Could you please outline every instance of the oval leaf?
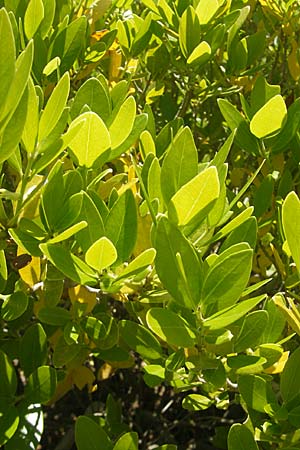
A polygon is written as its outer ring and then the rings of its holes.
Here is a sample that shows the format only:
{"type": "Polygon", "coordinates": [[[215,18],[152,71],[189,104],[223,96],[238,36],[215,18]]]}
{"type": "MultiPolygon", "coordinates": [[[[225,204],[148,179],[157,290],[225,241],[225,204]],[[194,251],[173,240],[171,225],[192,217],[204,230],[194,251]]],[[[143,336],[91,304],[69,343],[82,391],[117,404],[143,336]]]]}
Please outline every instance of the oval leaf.
{"type": "Polygon", "coordinates": [[[102,119],[94,112],[88,111],[77,117],[70,125],[70,129],[76,127],[77,123],[85,119],[77,133],[69,143],[70,148],[78,161],[79,166],[91,167],[98,157],[110,148],[111,144],[109,133],[102,119]]]}
{"type": "Polygon", "coordinates": [[[117,259],[117,252],[115,247],[111,241],[107,237],[103,237],[98,240],[92,244],[92,245],[88,250],[85,256],[86,263],[99,272],[108,267],[112,265],[117,259]]]}
{"type": "Polygon", "coordinates": [[[171,345],[183,347],[192,347],[195,343],[196,335],[191,329],[182,317],[170,310],[155,307],[150,309],[147,313],[146,319],[149,327],[152,331],[164,341],[171,345]]]}
{"type": "Polygon", "coordinates": [[[260,109],[256,113],[252,119],[250,123],[250,131],[258,138],[263,138],[274,133],[282,128],[287,114],[287,109],[283,97],[280,95],[275,95],[260,109]]]}

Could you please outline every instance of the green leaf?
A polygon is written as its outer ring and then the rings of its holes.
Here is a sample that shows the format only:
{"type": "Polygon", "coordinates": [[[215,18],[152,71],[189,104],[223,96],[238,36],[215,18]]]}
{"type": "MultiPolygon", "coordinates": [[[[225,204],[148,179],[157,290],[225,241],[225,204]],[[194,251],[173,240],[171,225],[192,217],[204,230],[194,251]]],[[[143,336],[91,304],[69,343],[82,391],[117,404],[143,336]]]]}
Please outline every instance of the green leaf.
{"type": "Polygon", "coordinates": [[[179,42],[181,50],[183,54],[187,58],[191,54],[194,49],[199,43],[200,38],[201,34],[201,30],[199,18],[195,11],[195,10],[192,6],[188,6],[183,13],[180,19],[179,26],[179,42]]]}
{"type": "Polygon", "coordinates": [[[216,167],[208,167],[187,183],[180,188],[171,199],[169,206],[169,214],[179,226],[184,226],[189,225],[194,221],[201,222],[212,207],[214,202],[219,198],[220,188],[218,173],[216,167]]]}
{"type": "Polygon", "coordinates": [[[234,344],[234,351],[238,353],[243,351],[249,348],[254,348],[259,342],[264,330],[268,323],[268,313],[265,311],[254,311],[246,316],[243,323],[238,335],[234,344]]]}
{"type": "Polygon", "coordinates": [[[23,144],[25,148],[28,153],[32,153],[35,148],[38,131],[39,115],[39,102],[33,82],[30,77],[28,84],[28,102],[26,119],[23,130],[22,137],[23,144]]]}
{"type": "Polygon", "coordinates": [[[191,131],[188,127],[185,127],[177,134],[168,151],[163,161],[161,172],[161,189],[166,204],[168,204],[173,195],[184,185],[196,176],[198,172],[198,158],[197,151],[191,131]]]}
{"type": "Polygon", "coordinates": [[[197,6],[196,11],[197,14],[201,25],[204,25],[208,23],[215,15],[220,7],[222,3],[222,1],[218,0],[200,0],[197,6]]]}
{"type": "Polygon", "coordinates": [[[56,371],[52,367],[46,366],[40,366],[29,376],[25,390],[25,394],[28,399],[32,403],[41,403],[43,404],[48,402],[54,394],[56,387],[56,371]]]}
{"type": "Polygon", "coordinates": [[[0,61],[5,62],[0,65],[0,116],[3,107],[5,103],[11,83],[15,73],[15,60],[16,54],[15,43],[12,26],[7,13],[6,9],[2,8],[0,11],[0,61]]]}
{"type": "Polygon", "coordinates": [[[190,55],[187,60],[187,64],[192,65],[197,65],[197,68],[198,67],[204,64],[210,59],[211,53],[211,48],[209,44],[205,41],[202,41],[201,43],[197,45],[190,55]]]}
{"type": "Polygon", "coordinates": [[[215,263],[210,268],[204,281],[201,295],[202,299],[200,303],[203,309],[203,313],[206,317],[217,311],[231,306],[236,303],[248,283],[252,267],[252,260],[253,250],[250,248],[232,253],[220,260],[217,259],[215,263]]]}
{"type": "Polygon", "coordinates": [[[83,192],[83,198],[81,210],[78,219],[86,220],[88,225],[87,227],[79,231],[76,235],[76,239],[84,253],[90,248],[92,244],[105,234],[103,221],[101,217],[100,213],[97,208],[91,197],[85,192],[83,192]]]}
{"type": "Polygon", "coordinates": [[[248,407],[256,411],[264,413],[265,411],[265,406],[269,403],[276,401],[275,394],[273,393],[269,383],[263,378],[257,375],[246,374],[244,375],[240,375],[238,379],[238,387],[241,394],[248,407]]]}
{"type": "Polygon", "coordinates": [[[271,149],[272,153],[278,153],[285,150],[296,134],[299,129],[300,125],[300,100],[298,97],[292,104],[288,109],[287,114],[287,119],[284,125],[280,131],[276,136],[272,137],[266,141],[266,146],[271,149]]]}
{"type": "Polygon", "coordinates": [[[92,246],[88,249],[86,253],[85,258],[86,263],[99,272],[100,272],[113,264],[117,259],[118,255],[115,247],[113,244],[108,238],[104,236],[92,244],[92,246]]]}
{"type": "Polygon", "coordinates": [[[135,118],[132,130],[128,136],[125,141],[122,142],[119,146],[112,150],[111,154],[109,156],[109,160],[111,160],[117,158],[123,153],[129,150],[139,138],[141,133],[146,127],[148,119],[147,114],[140,114],[135,117],[135,118]]]}
{"type": "Polygon", "coordinates": [[[18,409],[14,405],[4,407],[6,408],[3,411],[1,407],[0,416],[0,446],[4,445],[8,441],[12,438],[16,431],[18,427],[19,423],[19,416],[18,409]]]}
{"type": "Polygon", "coordinates": [[[182,306],[193,309],[199,304],[202,281],[202,267],[193,247],[176,226],[171,223],[165,216],[159,218],[155,234],[155,247],[157,252],[155,263],[157,273],[161,281],[165,287],[170,293],[176,302],[182,306]]]}
{"type": "Polygon", "coordinates": [[[57,56],[60,57],[61,61],[60,69],[61,73],[68,71],[72,66],[76,59],[80,55],[83,48],[84,48],[85,42],[86,37],[85,36],[87,24],[87,20],[86,16],[82,16],[72,21],[72,22],[65,28],[60,31],[56,36],[51,51],[50,60],[57,56]]]}
{"type": "Polygon", "coordinates": [[[134,98],[130,95],[121,106],[109,127],[109,131],[111,142],[111,148],[114,149],[121,145],[127,138],[130,134],[132,130],[136,113],[136,104],[134,98]]]}
{"type": "Polygon", "coordinates": [[[47,306],[45,307],[44,307],[39,310],[37,315],[40,321],[47,324],[57,326],[63,326],[71,319],[71,315],[69,311],[61,307],[53,306],[47,306]]]}
{"type": "MultiPolygon", "coordinates": [[[[257,236],[257,221],[255,217],[249,217],[232,231],[231,232],[222,245],[220,250],[221,252],[234,245],[240,242],[244,242],[248,243],[251,248],[255,249],[257,236]]],[[[231,223],[236,219],[232,219],[234,220],[229,223],[231,223]]]]}
{"type": "Polygon", "coordinates": [[[283,315],[272,299],[268,299],[265,305],[264,309],[268,312],[269,320],[264,330],[261,340],[262,343],[270,343],[277,342],[280,338],[282,334],[285,327],[286,321],[283,315]]]}
{"type": "Polygon", "coordinates": [[[99,156],[110,149],[111,145],[110,135],[102,119],[95,113],[91,111],[88,111],[77,117],[71,124],[69,130],[71,130],[78,125],[77,124],[83,120],[86,120],[82,124],[79,130],[69,143],[69,146],[80,166],[92,167],[93,164],[99,156]]]}
{"type": "Polygon", "coordinates": [[[252,433],[245,425],[241,424],[234,424],[230,429],[228,436],[228,450],[239,450],[243,449],[252,450],[259,450],[252,433]]]}
{"type": "Polygon", "coordinates": [[[47,258],[51,261],[54,266],[68,277],[74,281],[83,285],[86,284],[95,284],[96,280],[96,274],[86,263],[76,256],[69,251],[58,244],[40,244],[40,248],[47,258]]]}
{"type": "Polygon", "coordinates": [[[29,376],[32,372],[40,366],[45,364],[47,356],[48,349],[47,344],[47,337],[45,332],[41,324],[37,323],[30,326],[25,332],[20,342],[20,363],[25,376],[29,376]]]}
{"type": "Polygon", "coordinates": [[[208,328],[211,330],[216,330],[220,329],[225,328],[229,325],[235,322],[245,315],[259,303],[267,298],[264,294],[260,296],[244,300],[237,304],[232,307],[226,308],[225,310],[219,311],[203,322],[203,326],[208,328]]]}
{"type": "Polygon", "coordinates": [[[162,212],[164,208],[164,204],[161,189],[161,169],[158,158],[154,157],[149,168],[148,175],[147,184],[147,188],[150,201],[152,201],[156,199],[158,200],[158,211],[162,212]]]}
{"type": "Polygon", "coordinates": [[[81,221],[70,227],[61,233],[52,238],[47,241],[48,244],[54,244],[68,239],[88,226],[88,223],[85,221],[81,221]]]}
{"type": "Polygon", "coordinates": [[[300,272],[300,200],[295,192],[290,192],[285,199],[282,208],[282,222],[285,236],[287,240],[288,245],[299,274],[300,272]]]}
{"type": "Polygon", "coordinates": [[[283,97],[280,95],[275,95],[260,109],[256,112],[252,119],[250,123],[250,131],[258,138],[263,138],[274,133],[279,131],[283,127],[286,117],[287,113],[287,109],[283,97]]]}
{"type": "Polygon", "coordinates": [[[4,250],[0,250],[0,292],[1,294],[4,290],[6,285],[6,283],[8,276],[7,266],[5,254],[4,250]]]}
{"type": "Polygon", "coordinates": [[[138,434],[134,432],[130,432],[121,436],[118,440],[113,448],[113,450],[138,450],[138,434]]]}
{"type": "Polygon", "coordinates": [[[122,273],[118,276],[117,280],[128,278],[132,277],[144,270],[149,266],[153,264],[156,254],[156,250],[152,248],[148,248],[150,249],[147,249],[139,255],[132,261],[126,266],[122,273]]]}
{"type": "Polygon", "coordinates": [[[249,125],[247,121],[237,109],[237,108],[225,99],[218,99],[218,105],[222,114],[232,132],[236,129],[235,140],[239,147],[243,149],[249,153],[257,155],[260,153],[260,148],[257,140],[250,131],[249,125]]]}
{"type": "Polygon", "coordinates": [[[41,35],[42,38],[45,39],[51,29],[53,22],[55,14],[56,3],[55,0],[43,0],[44,10],[44,17],[40,25],[39,31],[41,35]]]}
{"type": "Polygon", "coordinates": [[[44,17],[44,5],[42,0],[30,0],[27,6],[24,18],[24,30],[27,38],[30,39],[34,36],[40,25],[44,17]]]}
{"type": "Polygon", "coordinates": [[[111,113],[111,102],[107,91],[102,84],[97,78],[89,78],[79,89],[76,94],[70,111],[72,119],[75,119],[80,113],[85,105],[88,105],[91,111],[95,112],[105,123],[109,117],[111,113]]]}
{"type": "Polygon", "coordinates": [[[189,326],[187,322],[180,316],[170,310],[156,307],[154,307],[147,312],[146,319],[148,327],[161,339],[171,345],[182,347],[191,347],[195,345],[196,336],[193,330],[189,326]]]}
{"type": "Polygon", "coordinates": [[[228,34],[227,45],[227,51],[230,51],[231,47],[234,42],[238,32],[247,18],[250,12],[250,6],[248,5],[243,8],[236,11],[240,13],[239,14],[238,18],[234,21],[233,25],[229,28],[228,34]]]}
{"type": "Polygon", "coordinates": [[[300,379],[299,375],[300,365],[300,347],[298,347],[289,357],[284,367],[280,380],[280,391],[283,399],[286,403],[291,400],[300,393],[300,379]]]}
{"type": "Polygon", "coordinates": [[[127,189],[117,200],[110,210],[105,223],[106,236],[111,240],[117,250],[118,258],[118,262],[122,262],[127,260],[131,254],[134,248],[137,236],[137,211],[135,199],[131,190],[127,189]]]}
{"type": "Polygon", "coordinates": [[[125,341],[128,346],[143,357],[147,359],[154,360],[160,359],[162,356],[162,350],[160,345],[158,341],[152,334],[148,329],[143,326],[128,320],[123,320],[119,322],[120,337],[125,341]]]}
{"type": "Polygon", "coordinates": [[[104,430],[92,419],[88,417],[84,416],[79,416],[76,421],[75,428],[75,439],[76,445],[78,450],[112,450],[113,446],[112,442],[104,430]]]}
{"type": "Polygon", "coordinates": [[[272,85],[267,82],[264,76],[260,75],[257,79],[252,90],[251,95],[251,117],[259,110],[273,97],[280,94],[280,85],[272,85]]]}
{"type": "Polygon", "coordinates": [[[0,141],[1,145],[0,152],[0,163],[8,159],[13,153],[20,142],[24,127],[26,119],[28,102],[28,90],[26,89],[17,107],[3,131],[2,135],[0,135],[0,141]]]}
{"type": "Polygon", "coordinates": [[[182,403],[182,407],[187,410],[190,411],[196,411],[208,409],[213,403],[213,400],[205,396],[198,394],[189,394],[183,399],[182,403]]]}
{"type": "Polygon", "coordinates": [[[70,85],[70,77],[67,71],[62,77],[53,91],[40,118],[38,138],[39,142],[41,142],[52,132],[61,116],[67,101],[69,93],[70,85]]]}
{"type": "Polygon", "coordinates": [[[0,394],[1,404],[10,402],[16,391],[17,387],[17,379],[14,367],[8,357],[4,352],[0,350],[0,371],[1,375],[0,394]]]}
{"type": "Polygon", "coordinates": [[[101,321],[94,317],[87,317],[85,321],[82,322],[82,326],[84,330],[91,339],[95,342],[96,342],[105,338],[106,336],[107,331],[105,325],[101,321]]]}
{"type": "Polygon", "coordinates": [[[9,321],[14,320],[21,316],[26,310],[28,305],[28,297],[24,292],[20,291],[15,291],[10,295],[5,298],[1,310],[1,316],[4,320],[9,321]]]}
{"type": "MultiPolygon", "coordinates": [[[[18,107],[20,102],[23,97],[25,89],[26,89],[30,74],[33,58],[33,43],[34,42],[30,41],[25,49],[19,56],[16,62],[15,71],[14,77],[10,81],[10,86],[7,95],[7,97],[4,108],[0,117],[0,126],[4,126],[3,123],[7,124],[10,120],[18,107]]],[[[26,112],[25,115],[26,118],[26,112]]]]}

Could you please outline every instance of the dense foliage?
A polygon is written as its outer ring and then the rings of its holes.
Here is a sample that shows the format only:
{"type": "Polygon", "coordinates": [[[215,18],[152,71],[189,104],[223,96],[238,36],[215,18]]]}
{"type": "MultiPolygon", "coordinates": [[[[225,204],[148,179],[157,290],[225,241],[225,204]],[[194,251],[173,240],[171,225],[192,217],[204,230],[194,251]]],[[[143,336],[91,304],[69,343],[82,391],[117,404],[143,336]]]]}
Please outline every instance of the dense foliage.
{"type": "MultiPolygon", "coordinates": [[[[215,448],[233,450],[300,449],[300,311],[298,306],[300,277],[300,201],[298,197],[300,150],[299,50],[300,4],[295,0],[0,0],[0,152],[1,174],[0,203],[0,296],[1,310],[0,353],[0,443],[6,449],[36,449],[43,433],[43,414],[75,388],[92,393],[120,370],[142,371],[145,384],[154,389],[164,384],[182,399],[182,407],[192,415],[214,408],[225,416],[237,403],[244,412],[239,423],[217,426],[211,439],[215,448]]],[[[138,450],[139,435],[122,422],[120,404],[109,394],[104,415],[82,410],[74,428],[77,450],[138,450]]],[[[175,443],[150,448],[176,450],[175,443]]]]}

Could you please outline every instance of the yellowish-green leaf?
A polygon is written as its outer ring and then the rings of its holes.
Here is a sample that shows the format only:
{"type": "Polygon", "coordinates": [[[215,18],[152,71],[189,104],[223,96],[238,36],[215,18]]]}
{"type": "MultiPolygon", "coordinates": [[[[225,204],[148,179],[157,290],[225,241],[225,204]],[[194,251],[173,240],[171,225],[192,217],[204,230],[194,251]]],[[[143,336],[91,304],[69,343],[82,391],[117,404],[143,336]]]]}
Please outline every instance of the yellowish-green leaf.
{"type": "Polygon", "coordinates": [[[58,56],[56,56],[48,62],[48,64],[44,67],[43,72],[44,75],[48,76],[56,70],[60,66],[61,60],[58,56]]]}
{"type": "Polygon", "coordinates": [[[44,8],[43,1],[41,0],[30,0],[27,7],[24,18],[24,27],[25,33],[28,39],[31,39],[34,35],[38,29],[44,17],[44,8]]]}
{"type": "Polygon", "coordinates": [[[124,142],[129,135],[132,130],[136,113],[136,104],[134,98],[130,95],[125,101],[120,108],[116,116],[110,126],[109,130],[111,141],[111,145],[112,149],[116,148],[124,142]]]}
{"type": "Polygon", "coordinates": [[[250,123],[250,129],[253,134],[258,138],[263,138],[272,134],[280,130],[282,127],[286,118],[287,113],[287,109],[284,100],[282,96],[278,94],[271,98],[263,107],[259,109],[253,117],[250,123]]]}
{"type": "Polygon", "coordinates": [[[190,56],[188,57],[187,62],[189,64],[198,64],[196,65],[204,64],[210,58],[211,52],[211,48],[209,44],[205,41],[202,41],[192,52],[190,56]]]}
{"type": "Polygon", "coordinates": [[[53,91],[51,96],[41,116],[39,127],[39,134],[38,139],[40,142],[49,135],[56,125],[62,113],[66,103],[69,94],[70,82],[70,78],[68,72],[66,72],[61,79],[53,91]]]}
{"type": "Polygon", "coordinates": [[[74,137],[69,143],[69,146],[77,159],[80,166],[91,167],[96,159],[103,153],[110,148],[111,143],[108,131],[102,119],[94,112],[88,111],[77,117],[71,124],[69,131],[76,127],[78,123],[85,119],[85,121],[81,126],[79,130],[74,137]]]}
{"type": "Polygon", "coordinates": [[[116,261],[117,257],[117,252],[115,247],[111,241],[105,236],[95,242],[88,250],[86,254],[85,259],[86,263],[96,270],[100,271],[112,265],[116,261]]]}
{"type": "Polygon", "coordinates": [[[184,226],[188,224],[201,213],[207,214],[208,210],[215,200],[219,197],[220,189],[218,174],[216,167],[211,166],[201,172],[195,177],[179,189],[170,201],[170,213],[176,215],[178,226],[184,226]]]}
{"type": "Polygon", "coordinates": [[[85,221],[79,221],[81,222],[75,224],[70,227],[49,240],[48,239],[48,244],[52,244],[60,242],[70,238],[72,236],[81,230],[87,227],[88,223],[85,221]]]}
{"type": "Polygon", "coordinates": [[[199,18],[200,23],[201,25],[206,24],[211,20],[216,13],[220,6],[221,1],[215,0],[200,0],[196,9],[196,12],[199,18]]]}
{"type": "Polygon", "coordinates": [[[292,256],[297,268],[297,269],[300,274],[300,200],[295,192],[290,192],[284,201],[282,209],[282,217],[283,227],[289,250],[292,256]]]}

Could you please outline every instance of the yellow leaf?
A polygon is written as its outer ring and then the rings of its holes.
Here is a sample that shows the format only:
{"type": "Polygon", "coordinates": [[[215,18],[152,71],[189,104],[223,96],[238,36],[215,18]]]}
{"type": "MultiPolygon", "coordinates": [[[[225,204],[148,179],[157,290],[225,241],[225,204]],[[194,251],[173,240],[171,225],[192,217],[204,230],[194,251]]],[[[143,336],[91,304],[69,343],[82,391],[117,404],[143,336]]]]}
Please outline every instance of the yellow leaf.
{"type": "Polygon", "coordinates": [[[85,315],[91,312],[97,303],[96,294],[95,292],[92,292],[86,288],[87,287],[80,285],[76,286],[68,289],[69,296],[71,301],[73,305],[77,302],[88,305],[87,306],[85,311],[85,315]]]}
{"type": "Polygon", "coordinates": [[[288,359],[289,355],[289,351],[285,351],[281,356],[278,361],[271,366],[264,370],[264,372],[270,374],[274,374],[281,373],[283,370],[288,359]]]}
{"type": "Polygon", "coordinates": [[[110,61],[109,66],[109,80],[110,82],[114,81],[115,82],[119,80],[120,78],[122,62],[122,54],[119,48],[118,50],[112,49],[114,50],[109,50],[110,61]]]}
{"type": "Polygon", "coordinates": [[[67,372],[65,378],[58,382],[56,388],[55,392],[53,396],[47,404],[47,405],[51,405],[53,404],[63,397],[73,386],[73,379],[72,374],[71,372],[67,372]]]}
{"type": "MultiPolygon", "coordinates": [[[[39,257],[32,256],[30,262],[24,267],[18,270],[21,278],[26,284],[32,288],[32,287],[40,281],[41,269],[40,265],[41,265],[39,257]]],[[[17,254],[18,258],[19,257],[23,255],[27,255],[27,251],[20,247],[18,247],[17,254]]]]}
{"type": "Polygon", "coordinates": [[[290,308],[287,307],[285,303],[284,298],[282,294],[278,294],[273,297],[273,300],[275,304],[280,310],[286,319],[291,328],[299,335],[300,335],[300,314],[299,312],[294,304],[292,299],[288,299],[288,301],[290,308]]]}
{"type": "Polygon", "coordinates": [[[113,367],[108,363],[104,363],[99,369],[98,371],[97,378],[99,380],[105,380],[109,378],[113,375],[115,371],[113,367]]]}
{"type": "Polygon", "coordinates": [[[75,367],[72,371],[73,380],[75,385],[81,390],[83,389],[86,384],[88,386],[88,390],[90,391],[95,380],[95,376],[93,372],[88,367],[84,366],[75,367]]]}
{"type": "Polygon", "coordinates": [[[145,250],[152,247],[150,234],[150,230],[152,225],[152,220],[150,214],[146,214],[146,215],[142,217],[138,214],[138,224],[137,239],[133,254],[134,254],[135,257],[142,253],[145,250]]]}

